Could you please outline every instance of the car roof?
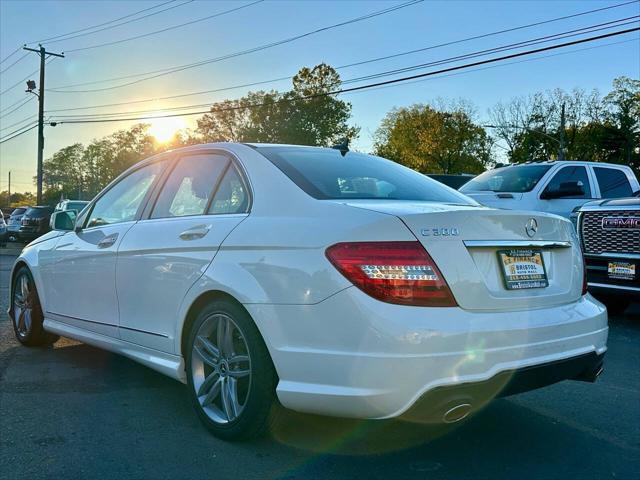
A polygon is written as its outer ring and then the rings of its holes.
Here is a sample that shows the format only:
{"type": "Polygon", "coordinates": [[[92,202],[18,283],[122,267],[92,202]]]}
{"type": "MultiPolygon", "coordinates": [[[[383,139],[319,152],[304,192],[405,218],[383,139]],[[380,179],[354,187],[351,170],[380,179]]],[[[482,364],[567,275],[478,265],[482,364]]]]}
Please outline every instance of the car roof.
{"type": "Polygon", "coordinates": [[[497,168],[504,168],[516,166],[529,165],[547,165],[551,166],[556,165],[590,165],[597,166],[612,167],[620,169],[627,169],[631,167],[624,165],[619,164],[604,162],[599,162],[579,160],[548,160],[546,161],[531,161],[513,164],[508,164],[497,168]]]}

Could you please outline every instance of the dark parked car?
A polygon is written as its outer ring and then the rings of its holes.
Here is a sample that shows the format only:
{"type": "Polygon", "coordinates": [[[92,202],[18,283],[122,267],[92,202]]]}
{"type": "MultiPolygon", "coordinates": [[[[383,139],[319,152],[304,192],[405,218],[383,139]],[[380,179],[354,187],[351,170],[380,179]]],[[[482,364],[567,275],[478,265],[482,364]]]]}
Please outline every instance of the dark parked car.
{"type": "Polygon", "coordinates": [[[18,235],[21,225],[22,218],[24,214],[29,207],[25,206],[16,208],[12,211],[7,221],[7,236],[8,240],[12,241],[16,241],[18,239],[18,235]]]}
{"type": "Polygon", "coordinates": [[[469,174],[428,174],[429,177],[457,190],[458,189],[475,177],[475,175],[469,174]]]}
{"type": "Polygon", "coordinates": [[[21,225],[18,234],[18,239],[25,241],[31,241],[50,231],[50,217],[54,210],[51,206],[34,206],[27,209],[22,218],[21,225]]]}
{"type": "Polygon", "coordinates": [[[588,289],[598,298],[605,303],[611,313],[622,313],[634,299],[640,301],[640,192],[636,192],[635,197],[603,200],[586,203],[580,210],[578,216],[578,230],[582,243],[587,271],[588,289]]]}
{"type": "Polygon", "coordinates": [[[2,211],[0,211],[0,246],[3,247],[5,246],[7,238],[7,226],[5,220],[4,215],[2,211]]]}

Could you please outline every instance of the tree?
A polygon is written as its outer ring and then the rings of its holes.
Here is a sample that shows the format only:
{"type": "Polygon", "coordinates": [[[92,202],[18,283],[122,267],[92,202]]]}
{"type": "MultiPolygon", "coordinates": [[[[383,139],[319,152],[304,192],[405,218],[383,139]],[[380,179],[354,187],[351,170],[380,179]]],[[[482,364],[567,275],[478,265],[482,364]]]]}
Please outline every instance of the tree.
{"type": "Polygon", "coordinates": [[[609,108],[608,119],[612,126],[611,134],[612,140],[619,147],[618,154],[610,160],[630,165],[640,171],[640,80],[634,80],[627,77],[619,77],[613,81],[613,90],[604,99],[605,103],[609,108]]]}
{"type": "Polygon", "coordinates": [[[203,141],[265,142],[272,143],[285,143],[326,146],[337,142],[344,138],[354,139],[360,130],[347,124],[351,114],[351,104],[324,94],[340,88],[341,81],[338,73],[331,67],[323,63],[311,68],[303,67],[292,79],[293,90],[287,92],[265,91],[251,92],[237,100],[228,100],[212,106],[211,112],[198,119],[196,133],[203,141]]]}
{"type": "Polygon", "coordinates": [[[45,160],[44,167],[43,183],[45,190],[43,197],[44,202],[50,204],[55,203],[62,195],[66,198],[76,198],[81,199],[85,188],[86,172],[82,160],[84,152],[83,144],[77,143],[57,151],[51,158],[45,160]]]}
{"type": "Polygon", "coordinates": [[[471,112],[459,105],[450,111],[442,111],[427,105],[416,104],[409,107],[394,109],[386,115],[376,133],[374,147],[376,154],[393,160],[423,173],[443,173],[447,174],[468,173],[479,173],[485,170],[491,159],[492,144],[484,129],[473,122],[471,112]]]}
{"type": "Polygon", "coordinates": [[[36,198],[34,194],[30,192],[25,192],[21,193],[17,192],[11,192],[11,201],[9,204],[8,191],[6,190],[0,192],[0,206],[7,207],[14,207],[12,208],[23,206],[35,205],[36,201],[36,198]]]}

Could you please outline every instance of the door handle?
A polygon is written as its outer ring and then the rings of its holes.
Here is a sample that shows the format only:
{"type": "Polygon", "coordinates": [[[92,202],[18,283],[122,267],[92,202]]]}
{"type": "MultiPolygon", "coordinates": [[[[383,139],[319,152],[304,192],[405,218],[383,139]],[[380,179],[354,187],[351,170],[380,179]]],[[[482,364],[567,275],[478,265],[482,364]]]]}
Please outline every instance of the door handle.
{"type": "Polygon", "coordinates": [[[211,227],[210,225],[199,225],[188,229],[179,234],[180,239],[185,240],[194,240],[202,238],[208,233],[211,227]]]}
{"type": "Polygon", "coordinates": [[[110,247],[116,242],[118,235],[117,233],[110,235],[103,238],[103,239],[98,242],[97,247],[101,249],[107,248],[110,247]]]}

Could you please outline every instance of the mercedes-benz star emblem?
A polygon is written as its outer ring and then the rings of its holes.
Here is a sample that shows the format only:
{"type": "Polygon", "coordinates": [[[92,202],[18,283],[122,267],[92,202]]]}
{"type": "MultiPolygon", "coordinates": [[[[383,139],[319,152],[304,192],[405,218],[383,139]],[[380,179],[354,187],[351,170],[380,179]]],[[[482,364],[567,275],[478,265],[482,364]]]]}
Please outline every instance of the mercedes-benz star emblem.
{"type": "Polygon", "coordinates": [[[533,237],[536,233],[538,229],[538,224],[535,218],[530,218],[527,222],[525,228],[526,232],[529,237],[533,237]]]}

